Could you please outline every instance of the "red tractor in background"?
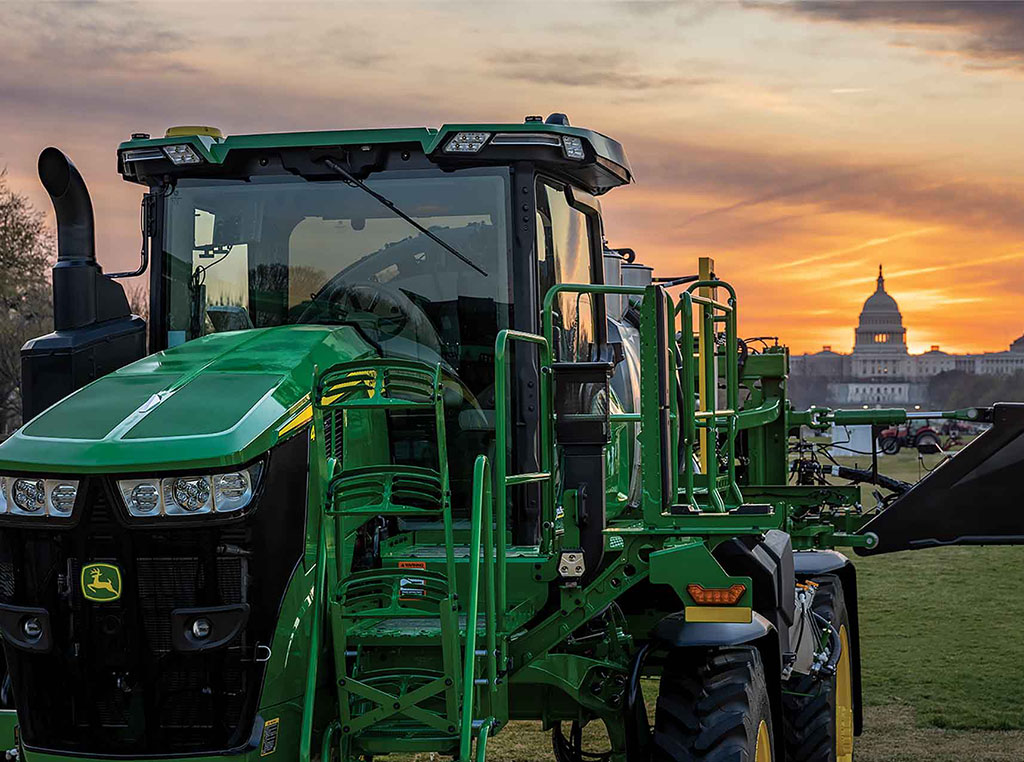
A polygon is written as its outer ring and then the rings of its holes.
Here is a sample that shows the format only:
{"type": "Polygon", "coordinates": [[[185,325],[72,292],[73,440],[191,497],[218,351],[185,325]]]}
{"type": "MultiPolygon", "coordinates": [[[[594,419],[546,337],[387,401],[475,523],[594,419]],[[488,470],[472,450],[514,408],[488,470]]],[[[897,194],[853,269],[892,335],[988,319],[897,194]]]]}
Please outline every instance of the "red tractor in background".
{"type": "Polygon", "coordinates": [[[920,422],[910,422],[883,429],[878,436],[878,445],[881,452],[888,455],[895,455],[904,447],[937,451],[947,450],[961,445],[961,430],[957,421],[944,421],[940,428],[933,427],[928,419],[920,422]]]}

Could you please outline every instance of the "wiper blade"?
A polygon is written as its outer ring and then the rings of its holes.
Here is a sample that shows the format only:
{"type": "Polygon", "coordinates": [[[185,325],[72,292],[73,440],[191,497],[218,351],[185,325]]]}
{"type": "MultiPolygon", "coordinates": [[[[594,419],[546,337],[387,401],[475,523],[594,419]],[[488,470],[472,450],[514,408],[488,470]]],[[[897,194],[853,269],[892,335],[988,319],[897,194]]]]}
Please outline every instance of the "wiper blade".
{"type": "Polygon", "coordinates": [[[388,198],[377,192],[355,177],[338,162],[331,158],[324,158],[324,164],[343,178],[348,185],[361,189],[387,208],[463,262],[484,276],[488,276],[487,272],[399,208],[388,198]]]}

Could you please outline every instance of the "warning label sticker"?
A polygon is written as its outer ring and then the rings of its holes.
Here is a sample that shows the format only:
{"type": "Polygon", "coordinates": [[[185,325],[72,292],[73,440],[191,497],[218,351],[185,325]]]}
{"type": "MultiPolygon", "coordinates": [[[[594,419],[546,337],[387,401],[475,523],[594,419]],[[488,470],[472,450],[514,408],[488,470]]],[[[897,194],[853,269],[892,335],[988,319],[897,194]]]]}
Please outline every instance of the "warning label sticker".
{"type": "Polygon", "coordinates": [[[270,755],[276,751],[278,741],[280,718],[275,718],[264,722],[260,754],[261,757],[270,755]]]}
{"type": "MultiPolygon", "coordinates": [[[[426,583],[423,578],[409,576],[400,578],[399,601],[407,601],[416,600],[424,597],[426,583]]],[[[426,561],[399,561],[397,566],[401,569],[417,569],[426,570],[426,561]]]]}

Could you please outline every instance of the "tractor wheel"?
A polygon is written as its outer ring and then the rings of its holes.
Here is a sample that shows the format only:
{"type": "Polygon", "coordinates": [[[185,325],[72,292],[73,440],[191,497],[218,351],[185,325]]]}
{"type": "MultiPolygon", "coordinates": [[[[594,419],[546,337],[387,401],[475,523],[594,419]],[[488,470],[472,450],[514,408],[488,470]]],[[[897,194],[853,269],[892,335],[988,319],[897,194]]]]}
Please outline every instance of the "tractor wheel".
{"type": "Polygon", "coordinates": [[[931,432],[924,432],[915,441],[915,447],[928,446],[941,447],[941,443],[939,437],[935,434],[931,432]]]}
{"type": "Polygon", "coordinates": [[[901,448],[901,444],[898,437],[894,436],[887,436],[879,438],[879,448],[884,454],[891,455],[897,454],[901,448]]]}
{"type": "Polygon", "coordinates": [[[653,762],[723,762],[737,760],[752,762],[774,762],[772,719],[764,671],[759,652],[753,647],[732,647],[714,650],[678,649],[670,653],[663,670],[656,708],[652,758],[653,762]]]}
{"type": "Polygon", "coordinates": [[[835,677],[825,681],[794,673],[783,689],[784,734],[789,762],[852,762],[854,737],[853,728],[853,663],[850,648],[851,637],[849,619],[840,579],[834,575],[820,575],[809,580],[818,584],[812,605],[813,611],[831,623],[840,634],[841,652],[835,677]]]}

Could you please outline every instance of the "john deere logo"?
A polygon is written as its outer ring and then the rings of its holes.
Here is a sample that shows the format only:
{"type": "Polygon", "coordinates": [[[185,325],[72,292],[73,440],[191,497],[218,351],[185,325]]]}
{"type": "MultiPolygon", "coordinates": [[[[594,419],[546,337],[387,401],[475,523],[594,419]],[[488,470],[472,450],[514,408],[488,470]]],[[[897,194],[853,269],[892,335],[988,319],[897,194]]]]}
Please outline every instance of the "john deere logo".
{"type": "Polygon", "coordinates": [[[88,600],[98,602],[105,602],[114,601],[120,598],[122,582],[119,569],[114,565],[103,563],[93,563],[83,566],[81,574],[81,586],[84,597],[88,600]]]}

